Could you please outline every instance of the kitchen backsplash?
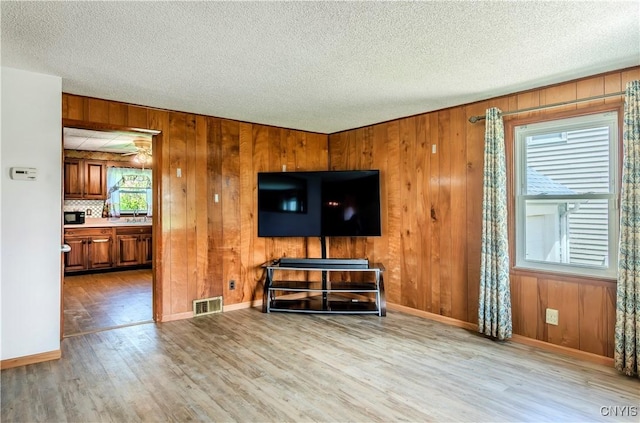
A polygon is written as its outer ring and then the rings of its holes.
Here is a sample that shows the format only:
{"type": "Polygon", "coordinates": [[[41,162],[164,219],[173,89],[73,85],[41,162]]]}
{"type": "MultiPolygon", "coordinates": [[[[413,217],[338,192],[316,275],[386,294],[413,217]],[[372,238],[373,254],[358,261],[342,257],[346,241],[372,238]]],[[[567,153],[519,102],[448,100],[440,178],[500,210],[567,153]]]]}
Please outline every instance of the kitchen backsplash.
{"type": "Polygon", "coordinates": [[[85,211],[87,217],[96,218],[102,217],[102,212],[104,204],[104,200],[65,200],[63,207],[64,211],[85,211]]]}

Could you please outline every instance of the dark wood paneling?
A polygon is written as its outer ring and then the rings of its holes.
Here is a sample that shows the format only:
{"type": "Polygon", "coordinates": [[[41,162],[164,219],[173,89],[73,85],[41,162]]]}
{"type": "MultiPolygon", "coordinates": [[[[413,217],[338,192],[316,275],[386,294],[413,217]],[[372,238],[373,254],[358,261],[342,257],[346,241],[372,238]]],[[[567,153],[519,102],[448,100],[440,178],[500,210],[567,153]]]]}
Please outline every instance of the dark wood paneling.
{"type": "MultiPolygon", "coordinates": [[[[467,266],[467,320],[474,323],[478,322],[478,312],[480,267],[482,224],[482,216],[484,152],[484,137],[485,129],[484,125],[472,124],[466,121],[465,126],[467,166],[466,181],[466,244],[467,266]]],[[[470,116],[483,115],[488,107],[488,102],[481,102],[466,107],[466,117],[470,116]]]]}
{"type": "MultiPolygon", "coordinates": [[[[366,250],[386,265],[387,296],[390,302],[473,323],[477,322],[477,310],[480,269],[480,241],[481,237],[484,136],[484,123],[468,123],[469,115],[484,115],[486,108],[497,107],[505,112],[593,96],[623,90],[627,81],[640,78],[640,67],[591,77],[543,88],[330,135],[329,140],[329,158],[332,169],[363,169],[363,165],[356,157],[372,154],[371,166],[381,170],[381,178],[383,236],[369,241],[366,250]],[[370,134],[371,141],[363,145],[362,140],[365,133],[370,134]],[[431,152],[434,144],[437,152],[431,152]]],[[[615,317],[615,285],[610,281],[564,277],[528,272],[512,272],[512,291],[514,332],[530,338],[612,357],[613,330],[615,317]],[[560,325],[556,326],[545,324],[546,307],[559,310],[560,325]]],[[[617,98],[520,114],[517,119],[541,116],[621,101],[617,98]]],[[[331,251],[334,256],[348,256],[363,249],[363,241],[332,241],[331,251]]],[[[508,161],[513,150],[507,146],[508,161]]],[[[505,122],[516,119],[510,115],[505,122]]]]}
{"type": "Polygon", "coordinates": [[[63,97],[63,108],[62,113],[64,118],[75,120],[85,120],[85,108],[86,98],[73,95],[64,94],[63,97]]]}
{"type": "Polygon", "coordinates": [[[169,240],[171,232],[170,211],[171,203],[169,193],[170,184],[169,147],[170,136],[169,131],[169,112],[156,110],[149,110],[149,128],[160,131],[159,135],[153,137],[153,167],[154,193],[153,198],[155,222],[153,229],[154,245],[153,249],[154,263],[154,318],[158,321],[165,320],[165,316],[170,316],[170,303],[171,291],[170,276],[171,272],[170,263],[171,252],[169,240]]]}
{"type": "Polygon", "coordinates": [[[146,108],[129,105],[127,107],[127,118],[128,126],[136,128],[148,128],[148,116],[149,110],[146,108]]]}
{"type": "Polygon", "coordinates": [[[102,100],[93,98],[89,98],[86,103],[88,114],[86,117],[88,121],[99,123],[109,123],[109,102],[102,100]]]}
{"type": "Polygon", "coordinates": [[[465,138],[466,118],[465,107],[451,109],[450,126],[450,134],[451,176],[450,180],[451,240],[450,272],[451,276],[451,317],[464,321],[468,321],[467,293],[468,289],[467,276],[467,268],[468,262],[466,246],[466,205],[467,201],[466,196],[466,145],[465,138]]]}
{"type": "Polygon", "coordinates": [[[222,121],[221,131],[222,137],[222,186],[221,197],[223,232],[222,234],[224,243],[221,251],[223,259],[223,292],[229,303],[237,303],[250,300],[252,287],[247,284],[240,284],[241,265],[240,258],[241,226],[240,211],[240,191],[239,122],[222,121]],[[229,290],[229,283],[232,279],[237,282],[234,290],[229,290]],[[247,296],[245,299],[245,287],[247,291],[247,296]]]}
{"type": "Polygon", "coordinates": [[[196,152],[197,135],[196,130],[196,115],[187,115],[185,139],[186,143],[185,153],[186,165],[184,172],[186,179],[186,204],[185,217],[186,239],[187,246],[191,247],[192,251],[187,257],[186,267],[187,277],[187,284],[186,291],[190,297],[199,291],[198,268],[198,258],[201,253],[198,248],[197,229],[198,201],[202,201],[207,198],[198,198],[197,181],[203,179],[201,174],[198,174],[196,152]]]}
{"type": "MultiPolygon", "coordinates": [[[[430,176],[430,168],[431,146],[429,138],[429,118],[425,115],[415,117],[416,124],[415,177],[415,216],[427,216],[430,212],[430,186],[429,182],[430,176]]],[[[431,228],[430,219],[416,219],[414,239],[417,241],[414,247],[417,261],[417,279],[416,300],[418,304],[416,308],[424,310],[430,309],[431,299],[430,290],[420,289],[421,281],[429,278],[430,266],[428,261],[423,258],[431,256],[430,249],[432,245],[421,240],[430,239],[431,228]]]]}
{"type": "Polygon", "coordinates": [[[191,164],[194,175],[194,194],[191,198],[190,207],[194,207],[192,213],[194,221],[194,236],[196,263],[195,275],[196,291],[196,298],[207,298],[212,297],[211,290],[211,283],[208,277],[207,271],[209,253],[208,246],[208,238],[209,232],[208,223],[209,209],[208,204],[213,203],[214,197],[209,192],[208,188],[210,184],[208,172],[208,133],[207,118],[203,116],[196,116],[195,145],[191,164]]]}
{"type": "MultiPolygon", "coordinates": [[[[290,170],[355,169],[373,168],[381,171],[382,236],[374,238],[330,240],[329,255],[333,257],[363,256],[384,263],[388,301],[476,323],[479,278],[484,124],[467,122],[470,115],[484,114],[485,108],[497,106],[506,111],[624,89],[627,81],[640,78],[640,67],[549,87],[334,134],[329,136],[163,110],[65,94],[62,103],[63,118],[101,129],[134,128],[160,130],[154,141],[154,177],[157,197],[155,238],[156,318],[160,320],[187,316],[193,299],[225,294],[225,306],[253,299],[261,279],[260,263],[282,255],[320,256],[319,240],[277,239],[257,238],[256,220],[256,172],[281,170],[283,164],[290,170]],[[236,279],[236,291],[226,290],[229,277],[236,279]],[[175,176],[178,166],[183,170],[183,178],[175,176]],[[221,202],[212,202],[216,192],[221,202]],[[436,154],[430,153],[435,143],[436,154]]],[[[513,275],[514,331],[524,336],[612,355],[615,286],[598,280],[592,288],[583,288],[576,281],[533,274],[513,275]],[[543,318],[552,292],[563,298],[553,306],[559,307],[560,319],[566,325],[550,331],[543,318]],[[586,328],[599,318],[607,327],[586,328]],[[599,311],[592,316],[586,311],[596,306],[599,311]]],[[[545,114],[536,110],[527,116],[545,114]]]]}
{"type": "Polygon", "coordinates": [[[429,190],[430,193],[428,213],[424,218],[429,220],[431,228],[431,237],[424,241],[430,243],[431,256],[425,258],[430,262],[430,277],[432,284],[427,288],[430,292],[430,303],[426,311],[429,311],[437,314],[441,314],[441,279],[440,264],[441,248],[440,241],[442,229],[441,218],[439,207],[440,185],[440,154],[442,142],[439,137],[438,118],[438,113],[429,114],[429,141],[433,152],[435,148],[436,153],[430,155],[430,167],[429,190]]]}
{"type": "Polygon", "coordinates": [[[208,251],[209,257],[208,267],[208,272],[209,291],[212,296],[218,296],[223,295],[223,258],[221,252],[224,244],[223,235],[222,205],[221,201],[222,185],[222,147],[221,120],[216,118],[208,118],[208,154],[209,160],[207,164],[207,173],[209,181],[209,197],[215,200],[215,196],[218,195],[218,202],[212,201],[208,201],[208,214],[209,218],[208,231],[208,251]]]}
{"type": "Polygon", "coordinates": [[[399,120],[400,164],[400,224],[401,228],[400,237],[400,244],[401,252],[400,256],[402,284],[401,297],[401,303],[413,308],[418,308],[418,283],[419,279],[418,268],[418,261],[420,257],[417,246],[422,245],[416,238],[415,228],[416,204],[417,199],[415,194],[416,186],[415,163],[417,146],[416,137],[416,117],[399,120]]]}
{"type": "Polygon", "coordinates": [[[607,301],[606,286],[601,286],[586,284],[578,284],[578,310],[579,332],[579,349],[585,351],[604,356],[607,356],[607,338],[608,334],[607,319],[600,316],[607,316],[607,301]]]}
{"type": "MultiPolygon", "coordinates": [[[[127,107],[124,103],[108,102],[109,124],[125,126],[127,125],[127,107]]],[[[146,121],[144,127],[142,128],[146,128],[146,121]]]]}
{"type": "Polygon", "coordinates": [[[451,214],[451,181],[454,176],[451,171],[450,109],[438,112],[438,139],[441,140],[439,147],[439,200],[435,207],[438,218],[438,223],[440,227],[440,258],[439,262],[440,272],[440,310],[436,313],[446,316],[451,316],[452,312],[451,307],[451,295],[452,273],[454,255],[452,249],[452,232],[453,228],[451,214]]]}
{"type": "Polygon", "coordinates": [[[169,239],[169,247],[171,251],[170,262],[170,284],[171,288],[170,307],[170,314],[174,315],[186,312],[192,308],[191,302],[193,294],[188,292],[188,256],[194,252],[187,243],[187,234],[188,234],[186,217],[187,193],[187,181],[189,177],[187,166],[186,149],[187,114],[182,113],[169,113],[169,129],[168,156],[170,176],[168,190],[170,202],[169,220],[171,229],[169,239]]]}

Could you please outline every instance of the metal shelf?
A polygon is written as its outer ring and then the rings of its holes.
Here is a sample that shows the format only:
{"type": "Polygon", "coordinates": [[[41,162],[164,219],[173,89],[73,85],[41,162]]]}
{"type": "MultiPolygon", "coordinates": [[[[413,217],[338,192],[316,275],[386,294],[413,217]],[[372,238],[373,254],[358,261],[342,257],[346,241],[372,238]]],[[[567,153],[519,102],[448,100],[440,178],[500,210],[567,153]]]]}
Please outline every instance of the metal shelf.
{"type": "Polygon", "coordinates": [[[263,311],[268,314],[272,311],[314,313],[369,314],[386,315],[386,306],[383,279],[384,266],[378,263],[370,264],[364,259],[290,259],[285,260],[277,260],[263,264],[266,276],[263,297],[263,311]],[[373,274],[374,281],[368,282],[329,281],[327,277],[329,272],[368,272],[373,274]],[[290,272],[322,272],[322,281],[283,280],[274,280],[274,272],[290,272]],[[304,297],[300,297],[300,293],[320,294],[304,297]]]}

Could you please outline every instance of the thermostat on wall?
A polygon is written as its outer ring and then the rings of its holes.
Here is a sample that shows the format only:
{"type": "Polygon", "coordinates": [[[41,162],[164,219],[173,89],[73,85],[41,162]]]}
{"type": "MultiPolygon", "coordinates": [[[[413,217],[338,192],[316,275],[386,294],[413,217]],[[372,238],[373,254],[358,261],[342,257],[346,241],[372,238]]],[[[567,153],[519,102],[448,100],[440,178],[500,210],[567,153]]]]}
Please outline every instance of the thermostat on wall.
{"type": "Polygon", "coordinates": [[[33,181],[37,179],[37,168],[19,167],[12,167],[10,170],[11,179],[18,180],[24,180],[33,181]]]}

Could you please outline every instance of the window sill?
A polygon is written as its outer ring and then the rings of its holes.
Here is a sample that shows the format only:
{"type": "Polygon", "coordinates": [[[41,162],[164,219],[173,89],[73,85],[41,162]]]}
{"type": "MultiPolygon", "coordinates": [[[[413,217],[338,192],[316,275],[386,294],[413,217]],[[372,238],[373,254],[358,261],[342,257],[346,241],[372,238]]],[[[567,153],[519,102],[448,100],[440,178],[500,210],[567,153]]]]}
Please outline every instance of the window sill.
{"type": "Polygon", "coordinates": [[[579,275],[545,270],[541,270],[514,266],[510,268],[510,275],[515,276],[532,277],[540,279],[547,279],[567,282],[593,284],[596,285],[617,285],[617,277],[593,276],[579,275]]]}

